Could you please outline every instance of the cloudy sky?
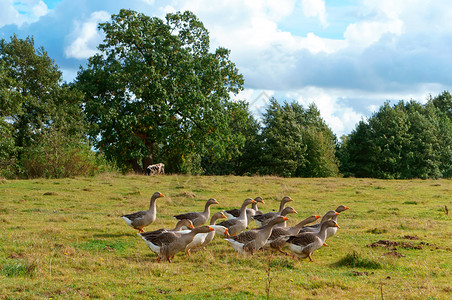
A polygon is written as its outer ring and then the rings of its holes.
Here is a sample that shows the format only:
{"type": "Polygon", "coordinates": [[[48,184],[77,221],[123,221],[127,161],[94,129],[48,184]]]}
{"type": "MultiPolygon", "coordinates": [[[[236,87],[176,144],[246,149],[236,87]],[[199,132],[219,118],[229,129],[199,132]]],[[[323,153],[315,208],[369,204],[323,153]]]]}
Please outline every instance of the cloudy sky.
{"type": "Polygon", "coordinates": [[[102,39],[96,24],[109,20],[110,15],[118,13],[122,7],[162,18],[169,12],[191,10],[200,18],[210,33],[212,50],[220,45],[231,50],[231,57],[245,78],[245,90],[237,97],[249,101],[252,111],[257,115],[265,110],[268,97],[275,96],[278,100],[297,101],[305,106],[313,102],[318,106],[324,119],[338,136],[350,133],[358,121],[372,115],[385,101],[414,100],[424,103],[429,95],[435,96],[445,90],[452,91],[452,7],[449,0],[254,0],[76,0],[0,0],[0,38],[8,40],[15,33],[19,38],[34,37],[36,46],[43,46],[63,72],[65,81],[73,81],[80,65],[85,65],[88,58],[97,52],[96,48],[102,39]]]}

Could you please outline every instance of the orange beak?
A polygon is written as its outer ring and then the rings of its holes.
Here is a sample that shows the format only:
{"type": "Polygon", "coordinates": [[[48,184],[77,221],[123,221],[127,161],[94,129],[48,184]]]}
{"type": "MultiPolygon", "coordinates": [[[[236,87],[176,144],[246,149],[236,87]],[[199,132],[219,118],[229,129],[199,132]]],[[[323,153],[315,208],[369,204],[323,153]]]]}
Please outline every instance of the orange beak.
{"type": "Polygon", "coordinates": [[[347,210],[350,208],[345,206],[344,205],[344,209],[347,210]]]}
{"type": "Polygon", "coordinates": [[[341,227],[337,224],[335,224],[335,227],[339,228],[341,227]]]}
{"type": "Polygon", "coordinates": [[[335,215],[339,215],[341,213],[335,212],[335,215]]]}
{"type": "Polygon", "coordinates": [[[221,213],[221,218],[226,218],[225,214],[223,213],[221,213]]]}
{"type": "Polygon", "coordinates": [[[319,215],[314,215],[315,219],[318,219],[322,217],[319,215]]]}
{"type": "Polygon", "coordinates": [[[253,205],[254,203],[258,203],[254,200],[252,200],[253,205]]]}
{"type": "Polygon", "coordinates": [[[212,227],[208,226],[209,230],[210,231],[214,231],[214,229],[212,227]]]}
{"type": "Polygon", "coordinates": [[[161,192],[159,196],[161,197],[165,197],[164,196],[161,192]]]}
{"type": "Polygon", "coordinates": [[[294,208],[292,212],[293,213],[297,214],[297,212],[294,208]]]}
{"type": "Polygon", "coordinates": [[[228,232],[228,231],[227,227],[224,232],[224,236],[229,237],[230,236],[228,232]]]}
{"type": "Polygon", "coordinates": [[[286,221],[289,219],[287,217],[283,217],[283,220],[286,221]]]}
{"type": "Polygon", "coordinates": [[[291,198],[289,198],[289,201],[293,201],[293,199],[291,198]]]}
{"type": "Polygon", "coordinates": [[[214,203],[216,204],[220,204],[219,203],[216,199],[214,203]]]}
{"type": "Polygon", "coordinates": [[[191,228],[189,229],[194,229],[194,227],[192,223],[190,223],[189,227],[191,228]]]}

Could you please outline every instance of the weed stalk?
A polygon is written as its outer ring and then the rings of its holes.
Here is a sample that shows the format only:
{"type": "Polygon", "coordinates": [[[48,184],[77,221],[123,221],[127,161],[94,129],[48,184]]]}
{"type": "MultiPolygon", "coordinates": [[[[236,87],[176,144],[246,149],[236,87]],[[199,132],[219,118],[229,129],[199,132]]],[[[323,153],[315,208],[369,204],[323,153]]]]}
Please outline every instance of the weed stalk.
{"type": "Polygon", "coordinates": [[[272,281],[271,273],[272,257],[272,253],[271,253],[268,260],[267,273],[267,283],[266,290],[267,300],[271,299],[270,298],[271,281],[272,281]]]}

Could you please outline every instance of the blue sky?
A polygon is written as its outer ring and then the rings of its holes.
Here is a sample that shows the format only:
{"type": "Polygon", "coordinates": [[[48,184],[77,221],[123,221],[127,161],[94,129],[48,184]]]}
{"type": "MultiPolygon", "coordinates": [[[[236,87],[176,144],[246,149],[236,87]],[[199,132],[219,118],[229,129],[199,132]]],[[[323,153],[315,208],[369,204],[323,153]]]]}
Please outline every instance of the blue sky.
{"type": "Polygon", "coordinates": [[[339,136],[350,133],[361,119],[371,116],[385,101],[414,100],[424,103],[429,95],[435,96],[445,90],[452,91],[452,7],[449,0],[340,0],[277,0],[131,0],[127,1],[111,0],[0,0],[0,37],[7,40],[14,34],[21,38],[33,36],[37,46],[42,46],[63,72],[64,81],[73,81],[79,66],[86,64],[88,57],[96,53],[96,48],[103,38],[96,28],[99,22],[105,22],[122,8],[132,9],[149,15],[163,18],[167,12],[191,10],[200,18],[210,33],[212,50],[220,45],[231,50],[231,57],[245,78],[245,90],[236,97],[250,101],[250,108],[258,116],[265,108],[268,97],[275,96],[278,100],[297,101],[305,106],[313,102],[319,107],[322,116],[333,131],[339,136]]]}

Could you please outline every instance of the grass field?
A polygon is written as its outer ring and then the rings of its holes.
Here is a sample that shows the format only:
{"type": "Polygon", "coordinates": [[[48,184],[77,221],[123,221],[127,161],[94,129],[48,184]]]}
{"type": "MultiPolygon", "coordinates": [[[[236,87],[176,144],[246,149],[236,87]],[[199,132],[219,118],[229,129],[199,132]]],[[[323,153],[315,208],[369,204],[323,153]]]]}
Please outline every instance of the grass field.
{"type": "Polygon", "coordinates": [[[321,179],[286,179],[274,177],[194,176],[170,176],[150,177],[130,175],[103,174],[93,178],[79,178],[52,180],[0,180],[0,299],[85,299],[90,298],[113,299],[266,299],[268,294],[271,299],[417,299],[450,299],[452,295],[452,221],[445,207],[452,208],[452,180],[392,180],[325,178],[321,179]],[[133,229],[127,226],[120,215],[148,208],[151,193],[161,191],[166,196],[157,200],[157,221],[145,229],[172,228],[175,222],[172,216],[177,213],[202,210],[207,199],[214,197],[221,204],[212,206],[212,212],[240,206],[245,198],[260,196],[266,201],[259,208],[265,212],[277,208],[282,197],[287,194],[295,200],[289,204],[299,212],[289,216],[289,226],[313,214],[321,215],[341,204],[351,207],[339,216],[338,222],[341,227],[336,235],[328,241],[329,247],[323,247],[313,255],[314,262],[295,260],[291,257],[263,250],[252,257],[237,255],[228,242],[216,237],[206,250],[192,253],[191,258],[182,253],[175,256],[173,263],[155,263],[155,256],[133,229]]]}

